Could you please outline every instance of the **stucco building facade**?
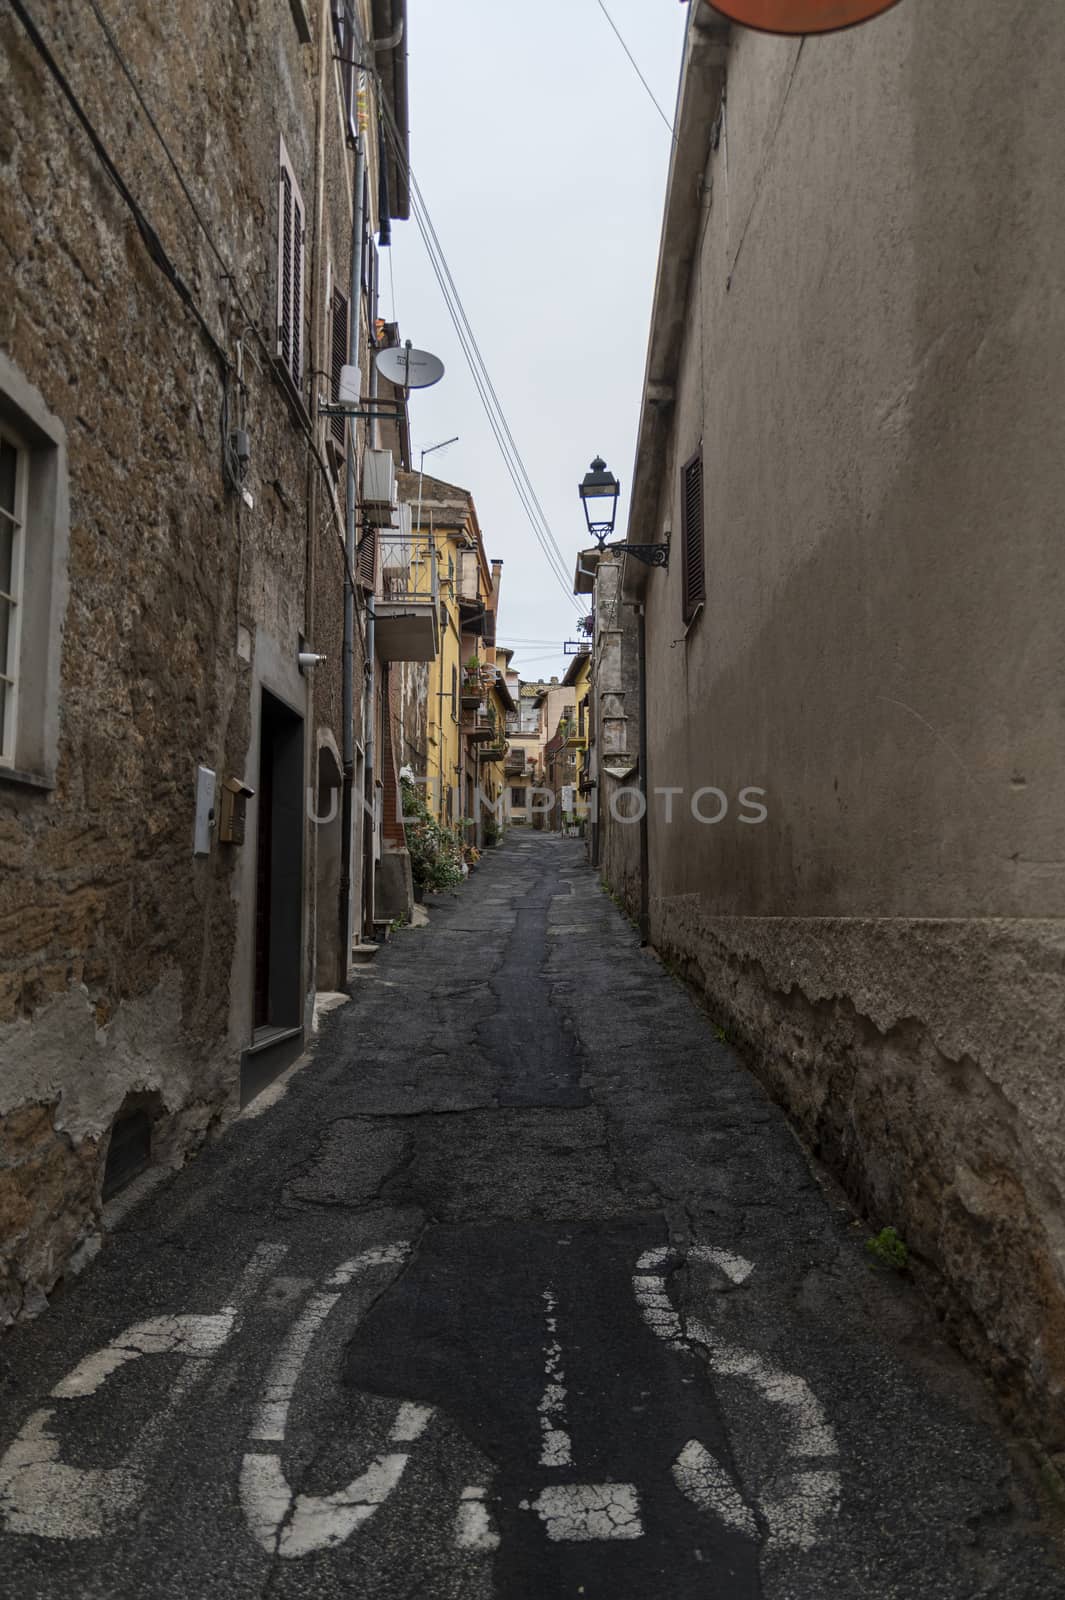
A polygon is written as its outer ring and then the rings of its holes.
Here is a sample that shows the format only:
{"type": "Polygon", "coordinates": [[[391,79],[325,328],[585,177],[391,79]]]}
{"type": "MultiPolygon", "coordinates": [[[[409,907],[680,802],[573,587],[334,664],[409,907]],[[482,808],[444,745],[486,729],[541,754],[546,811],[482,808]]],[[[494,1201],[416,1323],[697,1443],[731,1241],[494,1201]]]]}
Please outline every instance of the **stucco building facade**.
{"type": "Polygon", "coordinates": [[[1065,654],[1059,529],[1065,474],[1057,424],[1065,406],[1064,199],[1057,181],[1065,42],[1054,0],[1008,9],[988,0],[901,4],[865,27],[803,43],[732,28],[705,3],[692,7],[653,314],[628,533],[633,542],[670,539],[668,572],[626,561],[624,604],[646,624],[648,872],[638,873],[637,830],[612,822],[600,772],[601,861],[637,913],[643,893],[653,944],[684,970],[875,1224],[897,1225],[953,1329],[1060,1446],[1065,1442],[1065,963],[1065,654]],[[1003,62],[1024,93],[999,93],[1003,62]]]}

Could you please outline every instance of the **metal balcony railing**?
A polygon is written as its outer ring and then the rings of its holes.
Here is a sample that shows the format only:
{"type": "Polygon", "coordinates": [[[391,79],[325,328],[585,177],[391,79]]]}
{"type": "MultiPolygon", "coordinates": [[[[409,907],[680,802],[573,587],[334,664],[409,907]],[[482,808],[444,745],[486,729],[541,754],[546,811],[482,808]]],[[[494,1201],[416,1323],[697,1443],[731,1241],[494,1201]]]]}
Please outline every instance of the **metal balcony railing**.
{"type": "Polygon", "coordinates": [[[436,606],[439,590],[438,564],[434,544],[429,533],[384,528],[379,531],[378,598],[392,605],[436,606]]]}

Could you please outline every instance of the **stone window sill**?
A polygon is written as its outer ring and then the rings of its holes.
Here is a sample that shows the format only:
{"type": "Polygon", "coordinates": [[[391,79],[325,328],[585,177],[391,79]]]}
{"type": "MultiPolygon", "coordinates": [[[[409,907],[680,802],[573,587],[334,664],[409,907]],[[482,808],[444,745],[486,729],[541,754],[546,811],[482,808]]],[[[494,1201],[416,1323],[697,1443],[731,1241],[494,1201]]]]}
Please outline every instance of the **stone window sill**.
{"type": "Polygon", "coordinates": [[[8,767],[0,766],[0,784],[8,784],[14,786],[31,788],[43,792],[52,792],[55,787],[54,781],[41,774],[8,767]]]}

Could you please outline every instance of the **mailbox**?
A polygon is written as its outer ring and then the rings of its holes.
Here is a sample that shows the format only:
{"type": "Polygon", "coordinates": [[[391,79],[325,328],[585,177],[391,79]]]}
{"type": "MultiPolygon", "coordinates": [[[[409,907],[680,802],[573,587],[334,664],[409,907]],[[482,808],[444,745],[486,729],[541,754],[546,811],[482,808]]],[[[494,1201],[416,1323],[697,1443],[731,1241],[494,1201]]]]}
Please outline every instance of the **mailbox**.
{"type": "Polygon", "coordinates": [[[218,838],[220,842],[239,845],[245,842],[246,805],[247,801],[256,792],[236,777],[227,777],[222,781],[219,811],[218,838]]]}

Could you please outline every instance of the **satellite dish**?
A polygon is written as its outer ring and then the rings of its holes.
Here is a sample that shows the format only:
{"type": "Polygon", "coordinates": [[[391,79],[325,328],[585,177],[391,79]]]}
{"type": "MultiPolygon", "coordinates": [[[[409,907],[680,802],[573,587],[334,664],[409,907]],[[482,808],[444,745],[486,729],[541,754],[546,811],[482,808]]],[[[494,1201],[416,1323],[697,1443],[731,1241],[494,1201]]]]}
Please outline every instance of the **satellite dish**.
{"type": "Polygon", "coordinates": [[[723,15],[742,25],[769,33],[793,35],[818,34],[841,30],[868,21],[890,9],[898,0],[714,0],[714,8],[723,15]]]}
{"type": "Polygon", "coordinates": [[[414,348],[408,343],[401,347],[397,346],[384,349],[378,352],[375,358],[378,371],[385,378],[398,387],[409,389],[427,388],[436,384],[444,375],[444,365],[435,355],[414,348]]]}

